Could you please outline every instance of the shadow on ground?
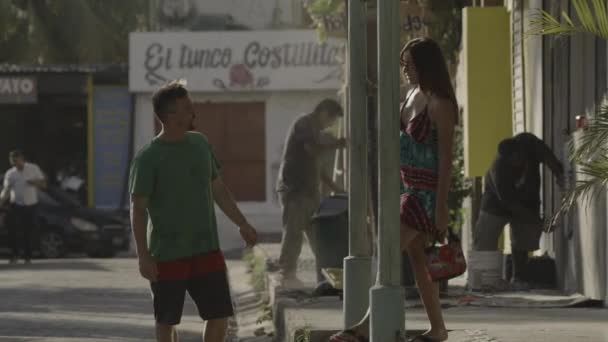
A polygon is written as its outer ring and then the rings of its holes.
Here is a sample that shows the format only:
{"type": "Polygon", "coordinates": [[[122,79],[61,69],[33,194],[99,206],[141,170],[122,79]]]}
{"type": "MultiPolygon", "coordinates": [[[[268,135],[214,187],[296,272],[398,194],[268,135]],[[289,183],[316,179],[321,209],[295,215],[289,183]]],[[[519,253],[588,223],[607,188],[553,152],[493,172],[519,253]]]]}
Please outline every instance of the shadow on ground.
{"type": "MultiPolygon", "coordinates": [[[[30,324],[29,320],[12,318],[7,319],[3,318],[0,324],[0,340],[5,341],[9,339],[31,341],[32,339],[45,338],[86,339],[91,339],[97,341],[116,341],[132,339],[139,341],[155,341],[154,336],[154,329],[152,323],[146,325],[131,323],[103,322],[84,322],[80,320],[40,320],[37,324],[37,328],[24,331],[18,327],[30,324]]],[[[189,341],[200,341],[200,333],[195,331],[187,331],[180,329],[180,341],[184,342],[189,341]]]]}
{"type": "Polygon", "coordinates": [[[10,265],[11,264],[5,263],[0,265],[0,272],[8,270],[12,271],[80,271],[78,270],[87,271],[112,271],[94,259],[82,260],[75,259],[61,260],[47,260],[37,259],[39,260],[34,260],[32,264],[26,265],[22,263],[10,265]]]}

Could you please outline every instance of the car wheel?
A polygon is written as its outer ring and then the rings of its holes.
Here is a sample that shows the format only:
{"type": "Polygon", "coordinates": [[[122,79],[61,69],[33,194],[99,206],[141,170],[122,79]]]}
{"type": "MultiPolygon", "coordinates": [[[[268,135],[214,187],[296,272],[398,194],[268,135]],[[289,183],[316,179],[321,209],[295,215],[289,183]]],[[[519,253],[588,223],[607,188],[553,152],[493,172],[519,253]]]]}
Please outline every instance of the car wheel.
{"type": "Polygon", "coordinates": [[[43,258],[59,258],[65,254],[65,242],[63,236],[57,232],[49,231],[41,234],[40,239],[40,252],[43,258]]]}

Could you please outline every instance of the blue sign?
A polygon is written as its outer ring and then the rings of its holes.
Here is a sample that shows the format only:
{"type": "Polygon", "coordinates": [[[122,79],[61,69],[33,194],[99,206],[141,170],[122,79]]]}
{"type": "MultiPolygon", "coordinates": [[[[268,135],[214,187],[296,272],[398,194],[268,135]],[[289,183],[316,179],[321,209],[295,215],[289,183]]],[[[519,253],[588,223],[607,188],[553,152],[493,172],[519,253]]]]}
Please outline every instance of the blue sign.
{"type": "Polygon", "coordinates": [[[95,88],[93,92],[93,165],[88,167],[93,167],[93,190],[95,207],[105,209],[115,209],[120,207],[123,201],[125,188],[128,180],[128,174],[131,140],[131,96],[126,86],[101,86],[95,88]]]}

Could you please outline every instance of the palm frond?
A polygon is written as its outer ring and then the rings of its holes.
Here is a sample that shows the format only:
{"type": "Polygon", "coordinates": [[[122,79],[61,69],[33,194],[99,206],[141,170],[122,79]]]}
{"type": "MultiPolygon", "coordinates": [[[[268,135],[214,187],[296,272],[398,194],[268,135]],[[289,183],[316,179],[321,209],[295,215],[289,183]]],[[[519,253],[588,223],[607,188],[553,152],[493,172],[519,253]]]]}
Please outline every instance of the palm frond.
{"type": "Polygon", "coordinates": [[[576,13],[580,21],[582,28],[586,31],[593,34],[598,34],[597,26],[595,22],[595,19],[592,13],[587,0],[574,0],[573,3],[576,13]]]}
{"type": "Polygon", "coordinates": [[[588,162],[580,162],[577,172],[578,179],[574,187],[567,192],[562,201],[560,208],[556,211],[548,222],[550,227],[556,225],[557,221],[562,218],[565,214],[571,210],[573,206],[577,204],[579,200],[592,202],[599,195],[605,191],[608,184],[608,156],[602,155],[595,160],[588,162]]]}
{"type": "Polygon", "coordinates": [[[588,126],[579,137],[575,147],[573,141],[569,142],[570,161],[575,163],[582,162],[595,158],[598,155],[608,155],[608,95],[597,108],[595,113],[589,113],[590,121],[588,126]]]}
{"type": "Polygon", "coordinates": [[[606,12],[608,0],[572,0],[578,22],[575,22],[566,12],[562,12],[561,17],[563,21],[547,12],[543,10],[535,11],[531,16],[531,22],[530,29],[526,31],[526,36],[535,35],[569,35],[577,33],[584,33],[596,35],[604,39],[608,39],[608,17],[606,12]]]}
{"type": "Polygon", "coordinates": [[[603,1],[595,1],[593,2],[594,6],[594,12],[596,16],[598,23],[598,25],[600,32],[608,32],[608,19],[607,4],[603,1]]]}

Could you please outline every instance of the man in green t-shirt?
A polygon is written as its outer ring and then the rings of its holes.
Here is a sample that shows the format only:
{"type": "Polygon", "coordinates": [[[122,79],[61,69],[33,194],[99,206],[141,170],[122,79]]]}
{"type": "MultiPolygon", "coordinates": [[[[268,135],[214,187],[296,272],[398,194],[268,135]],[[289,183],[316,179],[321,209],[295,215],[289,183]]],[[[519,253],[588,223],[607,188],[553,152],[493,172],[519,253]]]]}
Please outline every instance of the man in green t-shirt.
{"type": "Polygon", "coordinates": [[[227,330],[227,318],[233,315],[233,310],[224,257],[220,250],[214,203],[237,225],[244,241],[250,246],[256,243],[257,233],[240,212],[230,192],[221,179],[219,165],[205,136],[199,133],[189,131],[195,115],[192,102],[185,87],[179,82],[172,82],[159,89],[153,96],[154,111],[162,126],[162,131],[152,142],[139,151],[132,163],[130,172],[131,218],[141,275],[150,281],[153,294],[157,341],[177,342],[177,332],[175,328],[181,319],[186,290],[197,306],[201,318],[207,322],[204,337],[205,342],[224,342],[227,330]]]}

